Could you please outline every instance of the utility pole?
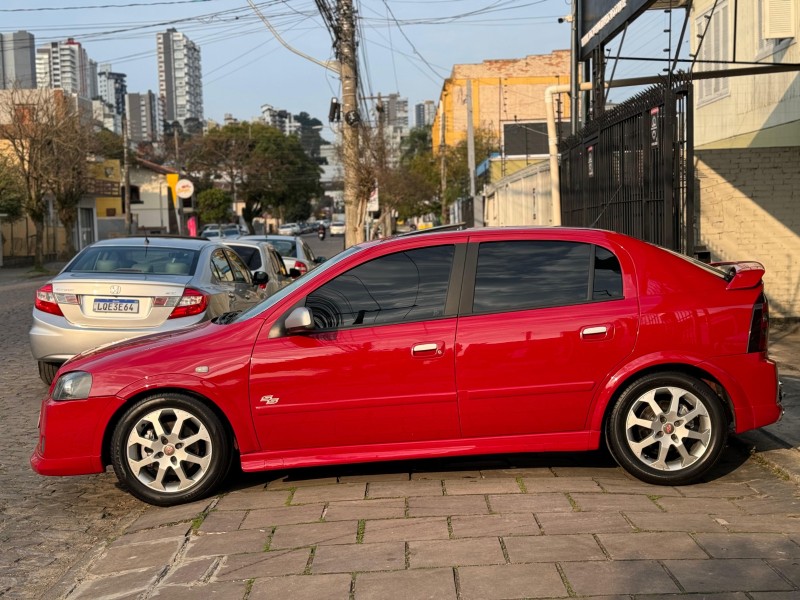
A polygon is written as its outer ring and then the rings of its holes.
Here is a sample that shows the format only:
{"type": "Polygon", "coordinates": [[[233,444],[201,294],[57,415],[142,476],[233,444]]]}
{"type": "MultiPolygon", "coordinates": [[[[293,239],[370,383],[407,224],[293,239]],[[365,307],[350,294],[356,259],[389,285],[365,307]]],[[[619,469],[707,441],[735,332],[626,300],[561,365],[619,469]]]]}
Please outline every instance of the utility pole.
{"type": "MultiPolygon", "coordinates": [[[[323,67],[339,74],[342,86],[342,109],[344,120],[342,131],[344,178],[344,193],[346,224],[345,245],[349,246],[364,241],[364,225],[366,209],[366,198],[359,195],[359,127],[361,119],[358,110],[357,90],[358,90],[355,30],[355,18],[352,0],[337,0],[337,19],[332,19],[326,10],[321,9],[324,16],[328,16],[330,21],[335,21],[334,32],[338,62],[334,63],[320,61],[288,45],[261,12],[253,0],[246,0],[253,10],[282,45],[294,53],[323,67]]],[[[331,115],[335,115],[339,111],[332,108],[331,115]]]]}
{"type": "Polygon", "coordinates": [[[472,225],[475,227],[484,227],[483,212],[483,199],[478,200],[476,196],[475,163],[475,143],[473,115],[472,80],[468,78],[466,91],[467,117],[467,129],[469,184],[470,201],[473,213],[472,218],[472,225]]]}
{"type": "Polygon", "coordinates": [[[355,20],[352,0],[337,0],[338,24],[338,54],[342,91],[342,99],[343,119],[342,132],[344,175],[344,195],[346,228],[345,235],[345,247],[364,241],[365,199],[359,196],[359,127],[361,119],[358,111],[357,88],[358,90],[355,32],[355,20]]]}
{"type": "Polygon", "coordinates": [[[124,196],[123,201],[124,205],[123,209],[125,214],[125,232],[128,236],[133,234],[131,207],[131,192],[130,183],[128,127],[127,116],[123,112],[122,119],[123,155],[123,172],[122,172],[124,196]]]}

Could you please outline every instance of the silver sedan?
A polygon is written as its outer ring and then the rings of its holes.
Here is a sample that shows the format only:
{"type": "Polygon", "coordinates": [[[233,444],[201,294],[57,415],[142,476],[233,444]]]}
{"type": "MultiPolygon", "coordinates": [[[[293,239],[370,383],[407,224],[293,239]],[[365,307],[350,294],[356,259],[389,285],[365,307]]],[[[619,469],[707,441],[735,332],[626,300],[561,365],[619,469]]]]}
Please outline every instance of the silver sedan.
{"type": "Polygon", "coordinates": [[[75,355],[98,346],[148,334],[178,329],[217,317],[225,313],[247,309],[267,296],[258,286],[266,282],[264,273],[252,274],[238,255],[222,244],[196,238],[133,237],[103,240],[85,248],[54,278],[37,290],[33,312],[33,325],[29,334],[32,354],[38,362],[41,379],[49,384],[63,362],[75,355]]]}

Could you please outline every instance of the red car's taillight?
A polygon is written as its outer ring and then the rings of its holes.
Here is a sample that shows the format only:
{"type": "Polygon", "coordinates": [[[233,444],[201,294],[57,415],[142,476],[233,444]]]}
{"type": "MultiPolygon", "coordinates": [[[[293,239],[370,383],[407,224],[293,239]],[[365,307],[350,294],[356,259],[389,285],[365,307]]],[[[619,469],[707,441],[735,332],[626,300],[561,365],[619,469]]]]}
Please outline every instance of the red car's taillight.
{"type": "Polygon", "coordinates": [[[769,309],[767,297],[762,293],[754,305],[751,321],[747,352],[749,353],[766,351],[768,346],[769,328],[769,309]]]}
{"type": "Polygon", "coordinates": [[[169,319],[191,316],[203,313],[206,309],[208,305],[208,298],[206,294],[191,288],[186,288],[181,298],[171,313],[169,319]]]}
{"type": "Polygon", "coordinates": [[[35,303],[35,308],[43,312],[59,316],[64,316],[56,300],[55,294],[53,292],[52,284],[47,284],[36,290],[35,303]]]}

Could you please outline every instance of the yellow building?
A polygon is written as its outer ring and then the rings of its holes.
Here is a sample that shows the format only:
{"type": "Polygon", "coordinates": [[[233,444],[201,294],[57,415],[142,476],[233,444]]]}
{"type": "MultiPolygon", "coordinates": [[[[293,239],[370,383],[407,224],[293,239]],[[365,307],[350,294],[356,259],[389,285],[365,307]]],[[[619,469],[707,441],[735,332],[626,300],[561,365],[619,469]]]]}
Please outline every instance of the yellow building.
{"type": "MultiPolygon", "coordinates": [[[[516,125],[528,123],[546,123],[545,91],[548,86],[570,83],[570,54],[568,50],[557,50],[545,55],[532,55],[518,59],[487,60],[479,64],[469,64],[455,65],[449,78],[445,81],[440,97],[432,133],[434,149],[441,145],[453,146],[467,138],[467,83],[471,81],[472,93],[473,128],[491,132],[504,144],[507,132],[516,125]]],[[[560,115],[562,120],[569,121],[569,95],[561,94],[560,115]]]]}
{"type": "Polygon", "coordinates": [[[100,160],[89,164],[89,194],[95,195],[97,215],[99,218],[119,216],[123,214],[122,199],[120,193],[121,179],[121,168],[120,161],[115,159],[100,160]]]}

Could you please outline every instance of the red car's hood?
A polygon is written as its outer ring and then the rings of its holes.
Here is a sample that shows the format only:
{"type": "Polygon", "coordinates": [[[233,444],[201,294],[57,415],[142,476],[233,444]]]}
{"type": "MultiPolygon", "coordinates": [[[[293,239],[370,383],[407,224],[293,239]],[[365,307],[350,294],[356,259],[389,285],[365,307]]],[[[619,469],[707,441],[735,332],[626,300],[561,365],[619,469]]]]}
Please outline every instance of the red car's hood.
{"type": "Polygon", "coordinates": [[[184,339],[191,340],[198,331],[202,331],[212,324],[210,321],[205,321],[186,328],[156,333],[124,339],[89,349],[73,357],[63,364],[70,366],[70,370],[75,370],[75,363],[83,364],[83,360],[101,355],[108,356],[127,350],[158,344],[166,340],[184,339]]]}
{"type": "Polygon", "coordinates": [[[226,363],[248,361],[263,321],[255,317],[242,322],[223,325],[206,322],[185,329],[155,334],[123,341],[89,351],[75,357],[66,363],[62,369],[72,371],[78,370],[90,372],[100,387],[93,386],[93,393],[114,394],[130,382],[169,373],[193,373],[200,364],[212,364],[219,359],[226,363]]]}

